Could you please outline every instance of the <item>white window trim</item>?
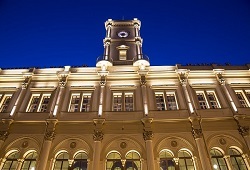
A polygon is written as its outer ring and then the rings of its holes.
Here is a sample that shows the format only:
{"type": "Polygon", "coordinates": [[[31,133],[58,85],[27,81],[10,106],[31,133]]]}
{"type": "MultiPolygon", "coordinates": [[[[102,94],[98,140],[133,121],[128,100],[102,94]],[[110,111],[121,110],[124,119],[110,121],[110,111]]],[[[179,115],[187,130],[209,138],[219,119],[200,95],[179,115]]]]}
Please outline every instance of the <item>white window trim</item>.
{"type": "MultiPolygon", "coordinates": [[[[196,91],[196,96],[198,93],[202,93],[205,100],[206,104],[209,110],[210,108],[210,106],[207,99],[206,95],[204,91],[196,91]]],[[[201,109],[200,105],[199,103],[199,106],[201,109]]],[[[198,102],[200,102],[199,99],[198,102]]]]}
{"type": "MultiPolygon", "coordinates": [[[[246,92],[250,92],[250,90],[235,90],[235,93],[240,92],[242,95],[248,106],[249,107],[250,107],[250,103],[245,93],[246,92]]],[[[238,102],[239,100],[237,96],[238,102]]]]}
{"type": "Polygon", "coordinates": [[[42,103],[42,100],[44,96],[50,96],[51,98],[51,94],[47,93],[35,93],[31,95],[28,106],[26,109],[26,112],[31,112],[29,111],[33,97],[37,97],[38,95],[39,99],[39,103],[37,108],[35,112],[40,112],[40,108],[42,103]]]}
{"type": "MultiPolygon", "coordinates": [[[[168,93],[170,95],[174,95],[176,107],[176,110],[179,110],[178,102],[177,98],[176,93],[175,91],[161,90],[163,91],[157,91],[153,92],[155,93],[155,100],[156,100],[156,95],[163,95],[164,105],[165,108],[163,109],[166,109],[161,111],[171,110],[172,109],[168,108],[167,103],[167,97],[168,93]]],[[[156,108],[157,110],[157,105],[156,101],[155,101],[156,108]]]]}
{"type": "MultiPolygon", "coordinates": [[[[83,102],[84,96],[90,96],[90,98],[92,101],[92,93],[90,92],[73,92],[72,94],[71,92],[70,99],[70,100],[68,108],[68,112],[72,113],[74,112],[70,111],[71,106],[72,102],[72,96],[79,96],[80,101],[79,102],[79,107],[77,112],[83,112],[82,109],[83,102]]],[[[90,108],[91,106],[91,101],[90,102],[90,108]]]]}
{"type": "MultiPolygon", "coordinates": [[[[207,105],[208,108],[206,109],[214,109],[212,108],[211,108],[211,104],[210,102],[212,101],[208,100],[208,93],[213,93],[213,94],[215,98],[216,103],[217,101],[218,108],[214,108],[216,109],[220,109],[221,107],[220,103],[216,94],[215,90],[208,90],[210,89],[206,90],[206,89],[204,90],[197,90],[195,91],[197,100],[198,102],[199,103],[199,101],[197,97],[197,93],[202,93],[205,99],[205,101],[207,105]]],[[[201,109],[200,104],[199,104],[199,108],[201,109]]],[[[204,108],[203,110],[205,110],[204,108]]]]}
{"type": "Polygon", "coordinates": [[[130,111],[126,111],[126,107],[125,98],[126,95],[132,95],[133,99],[133,106],[132,111],[136,110],[135,109],[135,99],[134,92],[130,91],[125,91],[121,92],[113,92],[112,97],[112,111],[118,112],[120,111],[115,111],[114,108],[114,96],[120,95],[121,96],[121,100],[122,100],[121,102],[122,106],[121,111],[128,112],[132,112],[130,111]]]}
{"type": "MultiPolygon", "coordinates": [[[[0,108],[1,108],[6,98],[7,97],[11,97],[14,95],[12,94],[6,93],[8,94],[0,94],[0,108]]],[[[0,110],[1,113],[3,111],[1,110],[0,110]]],[[[8,106],[9,108],[9,105],[8,106]]]]}

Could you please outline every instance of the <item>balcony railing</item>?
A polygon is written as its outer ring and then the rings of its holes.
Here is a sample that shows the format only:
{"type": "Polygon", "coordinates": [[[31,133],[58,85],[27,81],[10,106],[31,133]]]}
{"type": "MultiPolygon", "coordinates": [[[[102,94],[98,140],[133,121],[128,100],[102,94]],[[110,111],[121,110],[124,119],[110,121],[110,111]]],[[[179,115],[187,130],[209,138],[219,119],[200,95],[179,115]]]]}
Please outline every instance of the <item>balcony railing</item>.
{"type": "Polygon", "coordinates": [[[133,58],[134,63],[135,62],[139,60],[145,60],[149,62],[149,57],[147,55],[143,54],[138,54],[137,56],[133,58]]]}
{"type": "Polygon", "coordinates": [[[99,61],[105,61],[103,60],[108,61],[112,63],[113,61],[114,60],[106,55],[102,55],[98,57],[96,61],[97,64],[99,61]]]}

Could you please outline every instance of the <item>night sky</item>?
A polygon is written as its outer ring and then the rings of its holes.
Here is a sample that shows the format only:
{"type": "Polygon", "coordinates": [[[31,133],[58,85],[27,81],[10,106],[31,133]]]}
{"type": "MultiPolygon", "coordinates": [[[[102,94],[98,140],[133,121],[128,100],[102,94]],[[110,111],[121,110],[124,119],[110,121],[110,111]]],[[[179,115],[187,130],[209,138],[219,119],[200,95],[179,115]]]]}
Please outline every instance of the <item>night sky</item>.
{"type": "Polygon", "coordinates": [[[149,56],[151,65],[162,65],[214,63],[222,64],[229,63],[232,65],[243,65],[250,62],[250,0],[153,0],[155,1],[143,0],[102,0],[98,1],[94,0],[0,0],[0,68],[66,66],[64,65],[77,66],[86,65],[91,66],[95,66],[97,57],[103,54],[103,40],[105,36],[104,22],[110,18],[114,20],[129,20],[137,17],[142,22],[141,31],[141,35],[143,39],[143,53],[149,56]]]}

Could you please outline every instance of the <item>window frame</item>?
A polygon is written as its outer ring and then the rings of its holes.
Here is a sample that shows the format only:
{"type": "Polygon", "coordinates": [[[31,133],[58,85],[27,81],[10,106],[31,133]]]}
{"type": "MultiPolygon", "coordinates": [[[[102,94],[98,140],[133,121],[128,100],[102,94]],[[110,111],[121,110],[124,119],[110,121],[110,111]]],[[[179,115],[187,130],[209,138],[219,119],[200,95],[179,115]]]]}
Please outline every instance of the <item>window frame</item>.
{"type": "Polygon", "coordinates": [[[234,91],[237,99],[241,107],[245,108],[249,108],[250,106],[250,96],[249,98],[250,94],[250,90],[248,89],[235,89],[234,91]],[[237,93],[241,93],[242,96],[244,100],[246,107],[241,103],[241,101],[238,96],[237,93]]]}
{"type": "Polygon", "coordinates": [[[29,100],[26,110],[26,112],[35,113],[49,113],[50,111],[51,101],[52,103],[51,99],[52,101],[52,93],[50,92],[44,92],[38,93],[39,92],[35,93],[32,93],[29,100]],[[46,97],[49,96],[49,102],[48,102],[46,111],[41,111],[41,105],[43,104],[43,100],[45,96],[46,97]],[[34,97],[38,97],[38,103],[36,104],[37,106],[35,109],[35,111],[31,111],[32,102],[34,97]]]}
{"type": "Polygon", "coordinates": [[[11,102],[13,98],[13,93],[0,93],[0,113],[4,113],[8,112],[11,102]],[[7,103],[7,107],[3,107],[6,105],[6,98],[9,97],[10,97],[10,100],[8,104],[7,103]]]}
{"type": "Polygon", "coordinates": [[[213,160],[215,160],[217,167],[218,165],[218,170],[224,169],[224,167],[223,169],[224,165],[222,165],[220,160],[224,160],[223,161],[227,169],[228,170],[229,167],[227,166],[229,166],[226,161],[224,157],[224,155],[219,149],[215,148],[211,148],[209,152],[211,161],[213,167],[214,169],[213,160]],[[216,154],[215,152],[219,153],[221,155],[212,155],[211,151],[212,152],[214,152],[216,154]]]}
{"type": "Polygon", "coordinates": [[[209,109],[221,109],[221,106],[220,101],[216,92],[216,89],[197,89],[195,90],[196,100],[199,102],[197,102],[199,109],[204,110],[209,109]],[[201,107],[201,100],[199,100],[198,96],[198,92],[199,93],[203,94],[204,100],[206,104],[206,107],[208,108],[205,108],[201,107]],[[213,93],[213,98],[214,96],[215,100],[210,100],[209,97],[209,93],[213,93]],[[214,108],[212,104],[210,103],[215,102],[216,102],[217,107],[215,108],[214,108]]]}
{"type": "Polygon", "coordinates": [[[135,111],[135,92],[133,91],[130,90],[126,91],[113,91],[112,94],[112,111],[117,112],[121,112],[123,111],[127,112],[131,112],[135,111]],[[119,111],[120,110],[115,110],[114,107],[115,107],[114,96],[118,96],[120,95],[121,97],[121,110],[119,111]],[[126,107],[127,105],[125,104],[131,104],[131,102],[126,103],[126,96],[128,95],[132,95],[132,110],[129,106],[129,110],[126,109],[126,107]]]}
{"type": "Polygon", "coordinates": [[[6,154],[6,159],[3,165],[2,170],[6,170],[4,169],[8,170],[4,167],[6,166],[6,162],[11,162],[9,167],[7,167],[8,169],[12,168],[12,166],[14,161],[16,165],[15,166],[15,170],[18,166],[18,160],[20,157],[20,152],[16,150],[11,152],[7,155],[6,154]],[[8,157],[12,155],[13,154],[17,154],[15,156],[17,157],[15,158],[10,158],[8,157]]]}
{"type": "Polygon", "coordinates": [[[93,95],[93,91],[71,91],[69,100],[68,104],[69,102],[68,108],[68,112],[74,113],[75,112],[88,112],[92,111],[92,110],[91,106],[92,108],[93,95]],[[79,95],[79,99],[77,111],[71,111],[72,100],[72,96],[75,95],[79,95]],[[82,111],[83,109],[84,96],[90,96],[89,101],[88,99],[89,103],[86,105],[89,105],[89,110],[87,111],[82,111]]]}
{"type": "Polygon", "coordinates": [[[177,95],[176,90],[158,90],[154,92],[155,104],[155,106],[156,110],[160,111],[166,111],[166,110],[168,111],[179,110],[178,99],[177,95]],[[163,97],[164,105],[164,109],[160,110],[158,108],[158,106],[156,98],[157,95],[162,95],[163,97]],[[176,109],[172,109],[172,107],[170,107],[168,103],[171,103],[169,102],[168,101],[168,95],[174,95],[175,103],[175,105],[176,109]]]}

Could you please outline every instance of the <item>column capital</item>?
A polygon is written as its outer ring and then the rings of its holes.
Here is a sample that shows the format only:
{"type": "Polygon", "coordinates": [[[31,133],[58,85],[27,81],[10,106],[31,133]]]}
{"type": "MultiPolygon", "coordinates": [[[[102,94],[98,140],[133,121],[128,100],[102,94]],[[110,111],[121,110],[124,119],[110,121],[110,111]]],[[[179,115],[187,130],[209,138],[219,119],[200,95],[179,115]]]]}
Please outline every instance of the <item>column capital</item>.
{"type": "Polygon", "coordinates": [[[147,83],[145,75],[142,75],[140,79],[140,82],[141,86],[146,86],[146,82],[147,83]]]}
{"type": "Polygon", "coordinates": [[[189,72],[191,71],[187,69],[176,69],[176,74],[177,72],[180,83],[182,86],[186,86],[189,72]]]}
{"type": "Polygon", "coordinates": [[[52,141],[55,137],[56,134],[55,131],[47,131],[45,134],[45,140],[47,140],[52,141]]]}
{"type": "Polygon", "coordinates": [[[59,80],[59,84],[60,88],[64,88],[66,86],[68,77],[70,73],[70,66],[64,66],[64,71],[59,71],[57,74],[57,76],[59,80]]]}
{"type": "Polygon", "coordinates": [[[0,131],[0,140],[4,141],[8,138],[9,132],[7,131],[0,131]]]}
{"type": "Polygon", "coordinates": [[[225,80],[223,76],[224,70],[225,69],[213,69],[214,72],[218,81],[221,85],[225,85],[225,80]]]}
{"type": "Polygon", "coordinates": [[[174,161],[177,166],[179,162],[179,158],[173,158],[174,161]]]}
{"type": "Polygon", "coordinates": [[[230,155],[224,155],[223,158],[225,159],[229,159],[230,157],[230,155]]]}
{"type": "Polygon", "coordinates": [[[153,138],[153,132],[151,131],[145,131],[144,129],[143,136],[144,140],[147,141],[148,140],[152,140],[153,138]]]}
{"type": "Polygon", "coordinates": [[[24,159],[18,159],[16,160],[20,163],[23,163],[24,159]]]}
{"type": "Polygon", "coordinates": [[[202,129],[198,128],[192,128],[192,131],[191,131],[194,138],[197,139],[202,138],[203,134],[202,129]]]}
{"type": "Polygon", "coordinates": [[[103,137],[104,135],[102,131],[94,130],[94,132],[93,137],[94,141],[102,141],[103,139],[103,137]]]}
{"type": "Polygon", "coordinates": [[[22,89],[26,89],[28,86],[30,82],[35,71],[35,68],[30,68],[28,72],[24,72],[22,73],[24,78],[24,81],[22,83],[22,89]]]}
{"type": "Polygon", "coordinates": [[[248,136],[249,134],[249,126],[242,126],[240,124],[238,130],[241,135],[244,136],[248,136]]]}

